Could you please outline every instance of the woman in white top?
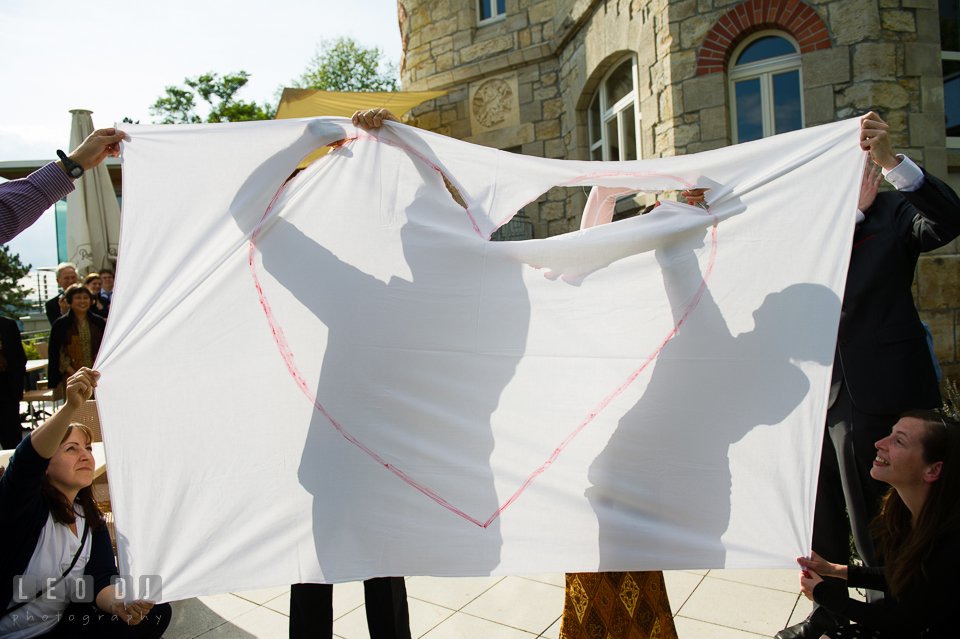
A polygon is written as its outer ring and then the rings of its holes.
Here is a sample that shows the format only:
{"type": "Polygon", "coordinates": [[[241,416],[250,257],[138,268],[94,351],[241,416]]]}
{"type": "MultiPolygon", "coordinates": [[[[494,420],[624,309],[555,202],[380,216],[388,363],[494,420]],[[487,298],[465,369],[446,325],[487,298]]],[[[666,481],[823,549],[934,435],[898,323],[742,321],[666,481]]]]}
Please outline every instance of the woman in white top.
{"type": "Polygon", "coordinates": [[[170,620],[171,610],[169,604],[156,605],[141,600],[125,605],[112,578],[118,574],[109,536],[102,514],[93,498],[90,486],[94,477],[95,464],[92,453],[92,434],[86,426],[70,423],[75,411],[92,395],[99,373],[83,367],[67,380],[65,405],[19,445],[5,472],[0,475],[0,539],[0,602],[6,602],[0,622],[0,637],[21,639],[41,637],[152,639],[161,637],[170,620]]]}

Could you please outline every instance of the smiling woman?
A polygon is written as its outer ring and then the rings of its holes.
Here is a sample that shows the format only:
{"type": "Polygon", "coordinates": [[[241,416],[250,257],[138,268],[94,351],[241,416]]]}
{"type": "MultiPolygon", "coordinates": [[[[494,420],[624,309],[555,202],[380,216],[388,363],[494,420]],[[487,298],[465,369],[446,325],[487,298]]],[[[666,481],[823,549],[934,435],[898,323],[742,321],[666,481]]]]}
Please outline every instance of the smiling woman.
{"type": "Polygon", "coordinates": [[[54,322],[50,334],[48,373],[48,383],[51,388],[59,385],[63,379],[73,374],[82,367],[92,367],[98,353],[102,340],[106,322],[101,317],[91,312],[92,296],[89,290],[77,283],[65,289],[64,296],[70,310],[54,322]]]}
{"type": "Polygon", "coordinates": [[[0,526],[0,603],[6,603],[0,622],[0,637],[105,637],[150,639],[160,637],[170,621],[171,610],[168,604],[157,605],[141,601],[125,604],[112,580],[118,573],[108,532],[90,487],[94,477],[91,431],[84,425],[69,423],[79,407],[92,395],[99,374],[84,367],[66,382],[66,404],[19,445],[5,472],[0,472],[0,521],[17,522],[17,526],[0,526]]]}
{"type": "Polygon", "coordinates": [[[960,425],[929,410],[913,410],[902,414],[890,435],[876,443],[877,453],[870,475],[892,486],[884,499],[881,513],[870,527],[886,567],[872,568],[832,564],[814,553],[812,560],[798,559],[805,570],[801,575],[801,589],[805,595],[838,616],[855,621],[856,625],[838,628],[824,635],[836,639],[848,637],[869,638],[933,638],[954,636],[953,607],[960,596],[960,586],[955,576],[960,569],[960,425]],[[879,605],[850,600],[847,593],[822,580],[821,576],[846,578],[849,587],[861,587],[886,591],[888,595],[879,605]]]}

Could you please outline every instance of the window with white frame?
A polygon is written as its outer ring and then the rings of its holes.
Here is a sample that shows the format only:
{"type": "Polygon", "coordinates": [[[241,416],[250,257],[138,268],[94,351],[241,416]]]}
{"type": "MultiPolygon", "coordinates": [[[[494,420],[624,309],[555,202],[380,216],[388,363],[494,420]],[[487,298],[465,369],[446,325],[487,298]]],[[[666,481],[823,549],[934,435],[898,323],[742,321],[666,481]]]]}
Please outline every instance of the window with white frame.
{"type": "Polygon", "coordinates": [[[731,102],[732,140],[735,144],[803,128],[803,103],[799,48],[794,40],[785,33],[777,31],[764,31],[748,38],[734,51],[729,72],[731,102]]]}
{"type": "Polygon", "coordinates": [[[486,22],[494,21],[505,16],[505,0],[478,0],[478,7],[479,23],[482,24],[486,22]]]}
{"type": "Polygon", "coordinates": [[[588,110],[588,121],[590,160],[635,160],[640,157],[638,133],[639,129],[639,111],[637,107],[637,70],[636,57],[632,56],[618,62],[602,80],[588,110]]]}
{"type": "Polygon", "coordinates": [[[942,69],[944,89],[944,100],[946,137],[946,147],[952,149],[960,149],[960,0],[939,0],[942,69]]]}

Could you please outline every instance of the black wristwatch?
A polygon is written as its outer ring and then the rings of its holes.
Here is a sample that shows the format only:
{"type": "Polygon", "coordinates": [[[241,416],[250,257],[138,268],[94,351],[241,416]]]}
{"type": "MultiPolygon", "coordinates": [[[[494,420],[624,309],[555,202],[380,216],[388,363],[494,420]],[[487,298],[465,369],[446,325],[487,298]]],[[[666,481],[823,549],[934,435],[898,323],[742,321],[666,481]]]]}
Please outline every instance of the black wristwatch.
{"type": "Polygon", "coordinates": [[[84,171],[83,167],[69,158],[63,151],[58,149],[57,154],[61,160],[68,176],[73,179],[78,179],[83,175],[84,171]]]}

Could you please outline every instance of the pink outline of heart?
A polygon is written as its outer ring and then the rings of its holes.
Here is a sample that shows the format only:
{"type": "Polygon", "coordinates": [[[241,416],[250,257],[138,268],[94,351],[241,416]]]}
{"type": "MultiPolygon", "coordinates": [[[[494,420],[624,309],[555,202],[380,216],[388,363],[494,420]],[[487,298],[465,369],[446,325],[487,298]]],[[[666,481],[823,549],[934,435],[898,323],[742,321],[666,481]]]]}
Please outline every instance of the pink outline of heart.
{"type": "MultiPolygon", "coordinates": [[[[485,529],[502,514],[507,507],[514,503],[535,478],[547,470],[566,447],[603,409],[628,388],[644,369],[655,359],[667,342],[675,336],[679,328],[699,303],[715,264],[717,249],[717,216],[707,212],[713,219],[710,258],[699,288],[679,320],[650,356],[611,393],[602,400],[589,414],[558,446],[547,460],[530,474],[516,492],[483,523],[468,515],[422,484],[416,481],[394,465],[387,462],[349,433],[335,420],[317,400],[297,368],[292,351],[264,293],[258,278],[255,263],[256,240],[277,201],[289,182],[280,187],[268,206],[249,243],[249,268],[263,309],[281,355],[289,372],[302,392],[336,429],[342,436],[400,479],[451,512],[485,529]]],[[[666,177],[684,184],[689,188],[693,186],[673,176],[651,172],[606,172],[587,174],[562,183],[561,186],[578,183],[598,177],[625,176],[641,177],[658,176],[666,177]]],[[[361,135],[347,139],[345,143],[361,140],[381,142],[402,149],[426,163],[443,177],[441,169],[414,150],[391,141],[368,135],[361,135]]],[[[469,210],[464,209],[474,228],[480,237],[484,237],[469,210]]],[[[456,187],[451,179],[447,178],[451,185],[456,187]]]]}

